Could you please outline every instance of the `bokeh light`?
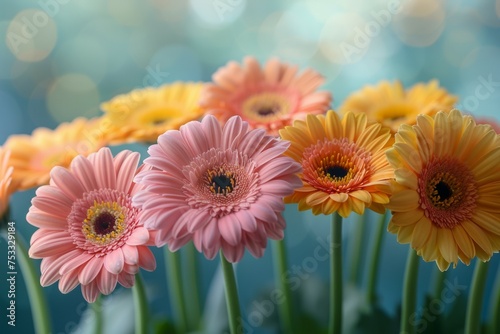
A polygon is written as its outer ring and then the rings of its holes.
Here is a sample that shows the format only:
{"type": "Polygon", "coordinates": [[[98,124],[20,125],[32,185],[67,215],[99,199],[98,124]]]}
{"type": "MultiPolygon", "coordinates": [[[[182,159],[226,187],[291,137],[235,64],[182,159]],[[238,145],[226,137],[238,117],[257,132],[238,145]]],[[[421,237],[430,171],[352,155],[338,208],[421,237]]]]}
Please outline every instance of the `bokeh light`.
{"type": "Polygon", "coordinates": [[[408,45],[418,47],[424,47],[432,45],[440,36],[444,28],[446,16],[442,0],[410,0],[401,5],[401,13],[394,17],[393,30],[401,41],[408,45]]]}
{"type": "Polygon", "coordinates": [[[89,118],[99,115],[99,107],[100,96],[96,85],[94,81],[86,75],[75,73],[70,73],[59,77],[53,82],[47,93],[47,105],[50,115],[58,122],[68,122],[80,116],[89,118]]]}
{"type": "Polygon", "coordinates": [[[12,20],[9,25],[6,35],[6,44],[14,56],[21,61],[30,62],[37,62],[43,60],[52,52],[57,40],[57,28],[54,21],[45,11],[37,9],[27,9],[18,13],[12,20]]]}

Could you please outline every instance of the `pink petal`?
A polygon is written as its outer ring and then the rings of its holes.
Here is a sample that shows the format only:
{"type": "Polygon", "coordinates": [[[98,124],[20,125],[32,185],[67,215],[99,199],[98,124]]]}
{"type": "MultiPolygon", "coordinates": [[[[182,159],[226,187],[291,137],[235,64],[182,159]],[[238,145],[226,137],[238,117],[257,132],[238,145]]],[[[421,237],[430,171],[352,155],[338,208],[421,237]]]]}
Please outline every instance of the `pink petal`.
{"type": "Polygon", "coordinates": [[[91,283],[97,276],[101,270],[103,265],[103,261],[102,257],[93,257],[92,259],[88,261],[86,265],[80,270],[78,277],[82,285],[87,285],[91,283]]]}
{"type": "Polygon", "coordinates": [[[240,226],[233,215],[229,214],[218,219],[218,227],[221,235],[226,242],[231,245],[235,246],[239,244],[241,240],[242,231],[240,226]]]}
{"type": "Polygon", "coordinates": [[[126,244],[133,246],[138,245],[142,245],[146,243],[149,239],[149,232],[146,228],[142,227],[137,227],[128,238],[126,242],[126,244]]]}
{"type": "Polygon", "coordinates": [[[30,212],[36,212],[40,213],[44,212],[51,216],[58,217],[61,221],[66,221],[66,218],[71,211],[72,203],[68,205],[66,201],[61,201],[59,197],[56,196],[50,197],[38,195],[31,200],[32,206],[30,209],[30,212]]]}
{"type": "Polygon", "coordinates": [[[260,243],[255,242],[251,236],[250,236],[246,238],[245,245],[249,251],[254,257],[259,258],[263,256],[264,254],[265,247],[262,247],[258,244],[260,243]]]}
{"type": "Polygon", "coordinates": [[[30,258],[42,258],[54,255],[58,255],[63,254],[75,248],[73,241],[66,231],[60,231],[40,229],[39,231],[46,232],[39,234],[37,239],[33,241],[33,237],[29,253],[30,258]]]}
{"type": "Polygon", "coordinates": [[[100,188],[105,188],[116,189],[116,178],[115,169],[113,161],[113,156],[109,148],[103,147],[96,153],[94,153],[94,159],[90,161],[93,163],[96,177],[97,183],[100,188]]]}
{"type": "Polygon", "coordinates": [[[221,247],[222,245],[223,254],[228,261],[232,263],[238,262],[243,256],[244,252],[244,245],[240,244],[234,246],[227,243],[223,241],[221,247]]]}
{"type": "Polygon", "coordinates": [[[153,254],[149,248],[145,246],[138,246],[137,248],[139,255],[139,261],[138,263],[140,267],[148,271],[152,271],[155,270],[156,266],[156,262],[155,258],[153,254]]]}
{"type": "Polygon", "coordinates": [[[125,150],[117,154],[114,160],[115,171],[116,175],[116,185],[117,189],[123,191],[128,192],[132,184],[133,179],[136,173],[138,164],[140,159],[140,154],[136,152],[132,152],[125,150]]]}
{"type": "Polygon", "coordinates": [[[211,218],[207,211],[201,211],[190,220],[187,224],[187,228],[189,232],[190,233],[194,233],[195,230],[201,229],[207,224],[210,222],[211,218]]]}
{"type": "Polygon", "coordinates": [[[135,282],[135,275],[127,274],[126,272],[122,272],[118,277],[118,281],[123,287],[127,288],[131,288],[134,286],[135,282]]]}
{"type": "MultiPolygon", "coordinates": [[[[217,248],[217,252],[220,247],[220,234],[218,226],[218,223],[216,218],[212,218],[211,222],[205,226],[204,230],[203,231],[203,244],[204,248],[210,247],[214,247],[217,248]]],[[[201,251],[200,249],[197,250],[201,251]]]]}
{"type": "Polygon", "coordinates": [[[118,274],[123,270],[124,262],[124,257],[121,248],[118,248],[113,251],[105,256],[104,259],[104,265],[107,271],[108,271],[113,274],[118,274]]]}
{"type": "Polygon", "coordinates": [[[196,156],[203,152],[207,151],[209,148],[209,144],[210,144],[205,136],[201,123],[197,121],[192,121],[183,126],[180,132],[184,141],[185,149],[190,151],[190,156],[196,156]]]}
{"type": "Polygon", "coordinates": [[[36,197],[40,197],[52,200],[56,203],[60,204],[62,206],[67,207],[71,207],[73,203],[73,201],[66,196],[60,189],[54,186],[45,185],[40,187],[36,190],[36,197]]]}
{"type": "Polygon", "coordinates": [[[104,295],[108,295],[109,294],[115,289],[118,279],[118,275],[108,272],[104,266],[103,266],[100,273],[97,278],[97,282],[98,288],[104,295]]]}
{"type": "Polygon", "coordinates": [[[220,124],[215,117],[204,117],[202,120],[202,126],[203,130],[205,133],[208,141],[211,145],[213,147],[220,147],[220,142],[222,134],[222,130],[220,124]]]}
{"type": "Polygon", "coordinates": [[[72,271],[77,268],[84,264],[90,260],[92,256],[89,254],[85,252],[81,252],[79,255],[67,260],[65,264],[61,267],[59,273],[64,276],[67,272],[72,271]]]}
{"type": "Polygon", "coordinates": [[[40,282],[41,286],[48,286],[54,283],[62,277],[59,273],[60,268],[65,264],[67,260],[72,258],[80,254],[81,250],[74,250],[60,256],[55,256],[43,258],[40,266],[41,274],[40,282]]]}
{"type": "Polygon", "coordinates": [[[81,288],[82,294],[85,300],[89,303],[94,303],[99,295],[99,290],[96,282],[92,282],[91,284],[85,285],[81,285],[81,288]]]}
{"type": "Polygon", "coordinates": [[[249,210],[245,210],[243,209],[234,214],[234,215],[240,223],[241,227],[244,231],[250,232],[254,232],[257,228],[257,222],[254,215],[249,210]]]}
{"type": "Polygon", "coordinates": [[[80,283],[78,279],[78,269],[76,269],[76,270],[65,273],[67,274],[62,275],[61,279],[59,281],[59,290],[64,294],[68,293],[71,291],[80,283]]]}
{"type": "Polygon", "coordinates": [[[259,200],[251,205],[252,214],[258,219],[262,220],[262,221],[267,223],[274,222],[277,220],[277,216],[274,210],[265,202],[259,198],[259,200]]]}
{"type": "Polygon", "coordinates": [[[270,148],[260,153],[260,154],[255,157],[255,161],[258,167],[260,167],[276,158],[282,155],[290,144],[284,141],[282,141],[277,144],[277,145],[270,148]]]}
{"type": "Polygon", "coordinates": [[[287,181],[282,180],[278,179],[276,179],[269,182],[263,183],[261,187],[261,191],[264,193],[282,197],[285,196],[289,195],[293,193],[293,188],[289,182],[287,181]]]}
{"type": "Polygon", "coordinates": [[[90,191],[98,188],[97,182],[94,169],[90,161],[86,158],[82,156],[78,156],[71,162],[71,169],[74,175],[79,179],[86,191],[90,191]]]}
{"type": "Polygon", "coordinates": [[[260,179],[263,184],[276,178],[288,174],[292,174],[297,173],[301,171],[301,166],[292,159],[288,157],[278,157],[272,161],[272,162],[261,168],[261,175],[260,179]]]}
{"type": "Polygon", "coordinates": [[[284,211],[285,207],[285,205],[281,197],[274,196],[269,194],[263,194],[258,200],[262,201],[268,205],[276,212],[280,212],[284,211]]]}
{"type": "Polygon", "coordinates": [[[227,149],[236,148],[238,145],[242,135],[248,131],[248,123],[242,121],[241,117],[233,116],[225,123],[223,130],[222,145],[224,150],[227,149]]]}
{"type": "Polygon", "coordinates": [[[30,224],[39,228],[44,228],[54,230],[63,230],[68,227],[68,223],[66,219],[59,216],[55,216],[42,211],[32,207],[28,213],[26,219],[30,224]]]}
{"type": "Polygon", "coordinates": [[[134,265],[138,263],[138,261],[139,255],[136,247],[125,244],[125,245],[122,246],[122,250],[124,257],[124,261],[125,263],[134,265]]]}
{"type": "Polygon", "coordinates": [[[81,197],[85,190],[83,186],[77,178],[66,169],[59,166],[57,166],[52,169],[50,174],[51,178],[51,184],[58,187],[71,201],[73,201],[81,197]]]}
{"type": "Polygon", "coordinates": [[[138,273],[140,268],[139,265],[132,265],[126,264],[125,263],[123,272],[125,272],[129,274],[134,275],[138,273]]]}

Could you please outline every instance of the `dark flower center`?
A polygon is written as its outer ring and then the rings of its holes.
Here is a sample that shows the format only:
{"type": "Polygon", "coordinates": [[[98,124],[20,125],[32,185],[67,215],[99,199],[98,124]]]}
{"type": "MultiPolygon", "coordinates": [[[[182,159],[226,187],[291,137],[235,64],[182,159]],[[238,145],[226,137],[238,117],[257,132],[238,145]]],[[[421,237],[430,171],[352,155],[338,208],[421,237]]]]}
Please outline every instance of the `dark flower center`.
{"type": "Polygon", "coordinates": [[[439,197],[438,201],[442,202],[450,198],[453,194],[453,192],[451,188],[447,183],[443,181],[439,181],[434,187],[435,192],[436,192],[439,197]]]}
{"type": "Polygon", "coordinates": [[[265,106],[267,107],[259,108],[257,111],[257,113],[261,116],[267,116],[272,115],[278,113],[280,109],[279,106],[265,106]]]}
{"type": "Polygon", "coordinates": [[[230,172],[231,171],[226,171],[224,167],[217,167],[219,168],[212,169],[207,171],[207,177],[206,179],[207,185],[212,193],[217,194],[221,194],[225,196],[231,193],[234,189],[236,185],[236,179],[234,173],[230,172]]]}
{"type": "Polygon", "coordinates": [[[106,235],[112,232],[115,228],[115,224],[116,220],[114,215],[108,212],[102,212],[95,218],[94,225],[94,232],[98,235],[106,235]]]}
{"type": "Polygon", "coordinates": [[[330,176],[333,179],[341,179],[345,177],[348,173],[348,169],[345,168],[337,165],[333,166],[332,166],[325,168],[325,170],[326,174],[330,176]]]}

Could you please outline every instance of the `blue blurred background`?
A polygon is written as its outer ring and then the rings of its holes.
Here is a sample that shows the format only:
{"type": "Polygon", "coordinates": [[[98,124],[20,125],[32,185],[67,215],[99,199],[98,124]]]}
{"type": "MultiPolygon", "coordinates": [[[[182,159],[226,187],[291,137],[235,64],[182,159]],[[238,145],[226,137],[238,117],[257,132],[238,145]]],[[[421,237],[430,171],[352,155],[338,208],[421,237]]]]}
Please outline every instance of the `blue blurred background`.
{"type": "MultiPolygon", "coordinates": [[[[333,108],[339,106],[347,95],[367,84],[374,84],[381,80],[401,80],[406,86],[436,78],[449,91],[459,97],[458,107],[466,112],[498,119],[500,99],[500,1],[378,0],[374,1],[328,0],[297,1],[197,0],[182,1],[166,0],[18,0],[2,2],[0,12],[0,31],[4,41],[0,46],[0,144],[11,134],[28,133],[39,126],[54,128],[61,122],[70,121],[78,116],[92,117],[100,115],[99,104],[118,94],[137,88],[177,81],[210,81],[213,72],[231,60],[240,61],[247,55],[253,55],[263,62],[273,55],[303,68],[313,67],[327,79],[323,88],[333,92],[333,108]]],[[[301,305],[315,314],[319,321],[325,321],[327,292],[323,287],[328,276],[328,261],[311,266],[310,260],[316,248],[329,232],[328,217],[314,217],[307,213],[297,214],[296,207],[291,204],[285,212],[289,225],[286,237],[291,265],[313,268],[302,280],[297,292],[303,296],[301,305]]],[[[395,316],[400,299],[404,267],[408,245],[398,245],[394,235],[385,234],[378,287],[381,307],[388,315],[395,316]]],[[[241,301],[247,317],[261,300],[270,299],[265,290],[273,285],[272,251],[268,249],[263,259],[255,260],[247,253],[238,267],[241,301]]],[[[56,284],[45,289],[49,300],[55,333],[68,333],[75,330],[87,308],[79,289],[62,296],[56,284]]],[[[161,251],[156,250],[158,267],[154,273],[143,273],[150,292],[153,314],[171,317],[164,280],[164,269],[161,251]]],[[[26,292],[20,275],[17,286],[17,323],[15,329],[6,325],[5,314],[1,316],[0,332],[27,333],[33,330],[26,292]]],[[[24,219],[35,190],[15,193],[11,202],[18,233],[28,239],[34,230],[24,219]]],[[[200,256],[202,299],[207,301],[218,260],[208,261],[200,256]]],[[[421,306],[424,293],[430,291],[436,268],[434,263],[422,263],[419,284],[419,302],[421,306]]],[[[499,258],[496,254],[492,259],[483,314],[488,316],[491,291],[498,271],[499,258]]],[[[473,268],[459,264],[457,269],[449,271],[449,279],[468,286],[473,268]]],[[[130,317],[122,303],[123,310],[105,320],[117,325],[130,317]]],[[[353,216],[345,225],[346,252],[352,239],[353,216]]],[[[250,329],[255,333],[274,333],[275,329],[263,323],[250,329]]],[[[139,145],[129,145],[135,150],[145,156],[146,148],[139,145]]],[[[7,305],[7,291],[0,291],[1,305],[7,305]]],[[[366,242],[370,247],[372,229],[368,227],[366,242]]],[[[2,255],[7,252],[4,239],[0,243],[2,255]]],[[[2,272],[6,272],[4,260],[0,260],[2,272]]],[[[350,259],[348,253],[345,258],[346,269],[350,259]]]]}

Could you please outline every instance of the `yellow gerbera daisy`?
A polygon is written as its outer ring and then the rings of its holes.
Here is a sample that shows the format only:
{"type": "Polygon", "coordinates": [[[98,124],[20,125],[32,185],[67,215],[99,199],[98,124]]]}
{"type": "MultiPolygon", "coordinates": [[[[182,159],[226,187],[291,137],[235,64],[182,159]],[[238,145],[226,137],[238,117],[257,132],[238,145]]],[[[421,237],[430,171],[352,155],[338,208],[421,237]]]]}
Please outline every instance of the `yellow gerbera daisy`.
{"type": "Polygon", "coordinates": [[[339,109],[342,114],[349,111],[366,113],[369,121],[373,121],[380,122],[384,125],[390,127],[394,134],[401,124],[414,124],[416,117],[420,114],[426,114],[431,116],[440,111],[450,111],[457,100],[457,97],[448,93],[445,89],[440,88],[437,80],[433,80],[428,83],[420,83],[406,90],[399,81],[392,83],[384,81],[375,86],[368,86],[354,93],[347,98],[339,109]]]}
{"type": "Polygon", "coordinates": [[[22,190],[42,185],[48,183],[50,178],[49,173],[53,166],[61,166],[68,167],[73,158],[80,154],[86,156],[91,153],[106,145],[104,138],[105,129],[101,128],[100,119],[96,118],[90,120],[83,118],[78,118],[69,123],[62,123],[54,130],[46,128],[36,128],[31,135],[11,135],[5,143],[5,147],[11,151],[9,163],[14,168],[12,176],[14,183],[22,190]]]}
{"type": "Polygon", "coordinates": [[[159,135],[170,129],[178,129],[181,125],[198,118],[204,113],[199,104],[199,99],[204,83],[191,83],[175,82],[177,83],[163,85],[159,87],[150,87],[134,90],[127,94],[117,96],[101,105],[101,109],[106,113],[102,121],[109,125],[108,140],[113,143],[133,142],[137,141],[156,142],[159,135]]]}
{"type": "Polygon", "coordinates": [[[394,178],[393,169],[389,164],[385,156],[385,151],[391,144],[391,134],[389,130],[378,123],[368,124],[366,114],[347,113],[341,120],[335,112],[331,110],[325,115],[307,115],[306,121],[299,120],[281,130],[280,134],[282,138],[292,142],[286,154],[302,164],[303,172],[300,176],[303,182],[303,187],[296,189],[295,193],[285,198],[285,203],[298,203],[299,210],[312,209],[313,214],[330,214],[336,211],[345,218],[353,211],[362,215],[366,207],[378,212],[385,212],[384,204],[388,203],[390,191],[389,179],[394,178]]]}
{"type": "Polygon", "coordinates": [[[500,136],[488,125],[477,125],[471,116],[465,116],[456,109],[449,113],[439,112],[433,117],[422,115],[418,117],[414,126],[402,125],[395,137],[395,144],[386,154],[395,171],[393,193],[387,208],[393,211],[393,215],[388,227],[389,231],[397,234],[399,243],[409,243],[425,261],[435,261],[441,271],[446,270],[452,262],[455,267],[459,259],[468,265],[474,256],[486,262],[500,247],[500,169],[500,136]]]}
{"type": "Polygon", "coordinates": [[[12,175],[13,167],[9,165],[9,161],[10,151],[9,151],[2,147],[0,147],[0,217],[3,217],[8,208],[10,196],[15,190],[14,185],[12,182],[12,175]]]}

